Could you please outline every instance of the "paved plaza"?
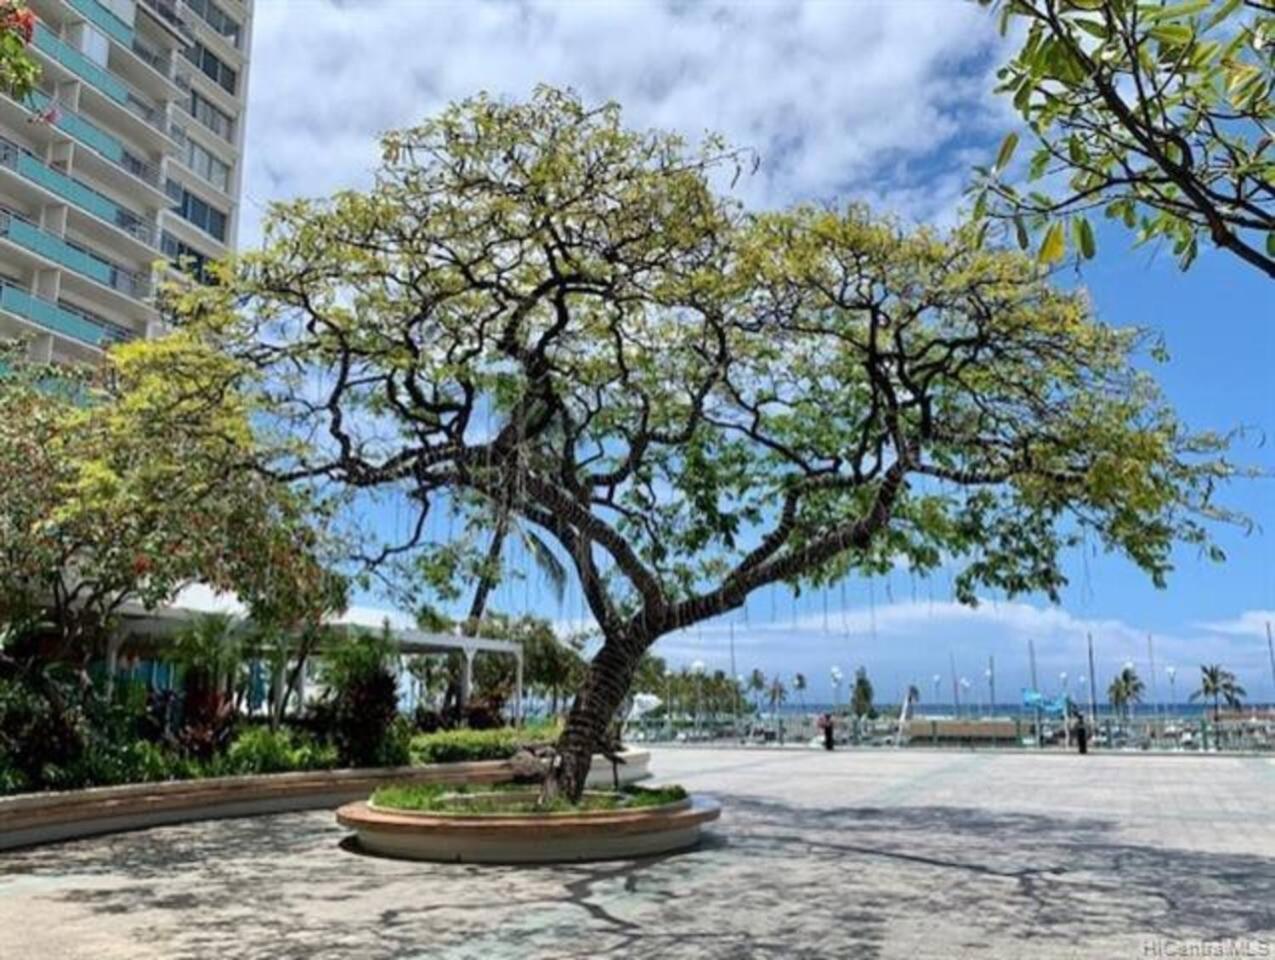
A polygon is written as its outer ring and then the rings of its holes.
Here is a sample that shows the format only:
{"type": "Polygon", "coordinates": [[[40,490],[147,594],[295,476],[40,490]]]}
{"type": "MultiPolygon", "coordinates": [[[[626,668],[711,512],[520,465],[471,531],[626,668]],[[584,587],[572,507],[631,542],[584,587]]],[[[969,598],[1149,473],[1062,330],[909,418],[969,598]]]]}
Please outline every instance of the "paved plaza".
{"type": "Polygon", "coordinates": [[[656,776],[716,795],[726,810],[705,845],[690,853],[636,862],[521,868],[436,865],[376,859],[353,851],[330,813],[307,813],[169,827],[0,855],[0,958],[335,960],[339,958],[777,958],[1146,958],[1188,956],[1275,957],[1275,762],[1262,758],[1000,754],[903,750],[843,752],[670,748],[654,751],[656,776]]]}

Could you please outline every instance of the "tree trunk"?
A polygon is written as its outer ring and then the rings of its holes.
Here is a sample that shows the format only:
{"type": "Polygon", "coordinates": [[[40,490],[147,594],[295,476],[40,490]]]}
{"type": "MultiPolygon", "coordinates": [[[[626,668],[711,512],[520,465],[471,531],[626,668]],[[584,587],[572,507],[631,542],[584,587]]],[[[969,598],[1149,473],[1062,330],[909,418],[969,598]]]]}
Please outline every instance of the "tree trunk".
{"type": "Polygon", "coordinates": [[[544,799],[560,795],[573,802],[578,801],[583,792],[593,754],[605,743],[607,730],[617,711],[625,699],[644,647],[636,637],[608,639],[589,666],[585,681],[572,705],[557,745],[558,763],[545,783],[544,799]]]}

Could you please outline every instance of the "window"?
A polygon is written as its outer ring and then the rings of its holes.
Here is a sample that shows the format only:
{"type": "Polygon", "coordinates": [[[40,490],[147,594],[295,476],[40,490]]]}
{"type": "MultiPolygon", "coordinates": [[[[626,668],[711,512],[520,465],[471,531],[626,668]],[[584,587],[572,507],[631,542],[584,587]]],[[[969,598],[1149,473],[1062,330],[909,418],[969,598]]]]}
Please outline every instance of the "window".
{"type": "Polygon", "coordinates": [[[186,0],[185,5],[237,48],[240,46],[240,25],[211,0],[186,0]]]}
{"type": "Polygon", "coordinates": [[[237,78],[237,73],[214,54],[197,42],[191,46],[184,49],[184,56],[207,76],[216,82],[229,93],[234,94],[236,90],[237,78]]]}
{"type": "Polygon", "coordinates": [[[182,242],[165,231],[161,238],[161,249],[176,268],[189,274],[202,283],[209,284],[212,280],[208,273],[207,264],[212,258],[182,242]]]}
{"type": "Polygon", "coordinates": [[[230,167],[192,139],[187,138],[184,160],[187,167],[223,192],[228,192],[229,186],[230,167]]]}
{"type": "Polygon", "coordinates": [[[227,215],[192,193],[181,185],[170,180],[166,186],[166,191],[175,203],[174,212],[184,219],[203,230],[221,242],[225,242],[226,237],[227,215]]]}
{"type": "Polygon", "coordinates": [[[193,117],[206,127],[228,141],[233,141],[234,123],[231,117],[201,96],[198,92],[192,91],[189,112],[193,117]]]}

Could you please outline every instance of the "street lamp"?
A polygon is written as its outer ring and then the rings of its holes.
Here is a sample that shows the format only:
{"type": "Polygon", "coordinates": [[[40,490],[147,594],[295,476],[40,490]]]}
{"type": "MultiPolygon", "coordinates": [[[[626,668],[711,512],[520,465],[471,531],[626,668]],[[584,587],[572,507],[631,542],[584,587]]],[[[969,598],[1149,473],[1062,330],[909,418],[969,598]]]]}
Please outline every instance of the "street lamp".
{"type": "Polygon", "coordinates": [[[1166,673],[1169,681],[1171,693],[1170,694],[1170,707],[1175,709],[1176,705],[1175,688],[1176,667],[1172,665],[1166,667],[1166,673]]]}
{"type": "MultiPolygon", "coordinates": [[[[962,690],[966,690],[970,689],[970,683],[967,678],[961,677],[959,681],[959,685],[962,690]]],[[[957,711],[958,717],[960,712],[959,709],[959,702],[957,707],[957,711]]]]}
{"type": "Polygon", "coordinates": [[[934,688],[934,700],[937,705],[940,694],[941,680],[941,675],[937,673],[933,675],[932,680],[934,688]]]}
{"type": "Polygon", "coordinates": [[[834,665],[830,669],[830,677],[833,690],[833,700],[834,714],[838,705],[839,697],[839,688],[844,675],[838,666],[834,665]]]}
{"type": "Polygon", "coordinates": [[[988,687],[988,709],[987,716],[990,717],[995,714],[993,672],[990,665],[984,672],[988,687]]]}

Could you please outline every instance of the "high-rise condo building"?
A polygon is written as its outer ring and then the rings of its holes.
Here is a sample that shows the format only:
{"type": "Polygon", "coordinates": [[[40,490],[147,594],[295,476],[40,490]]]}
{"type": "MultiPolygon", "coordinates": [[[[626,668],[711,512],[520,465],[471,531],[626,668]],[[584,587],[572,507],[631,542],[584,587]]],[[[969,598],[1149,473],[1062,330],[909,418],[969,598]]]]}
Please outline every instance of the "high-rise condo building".
{"type": "Polygon", "coordinates": [[[252,9],[252,0],[26,0],[39,21],[30,48],[42,71],[37,93],[25,104],[0,95],[0,339],[18,335],[30,341],[37,358],[93,363],[112,342],[154,334],[159,319],[151,304],[153,264],[165,259],[200,277],[206,260],[221,257],[233,248],[237,229],[252,9]]]}

